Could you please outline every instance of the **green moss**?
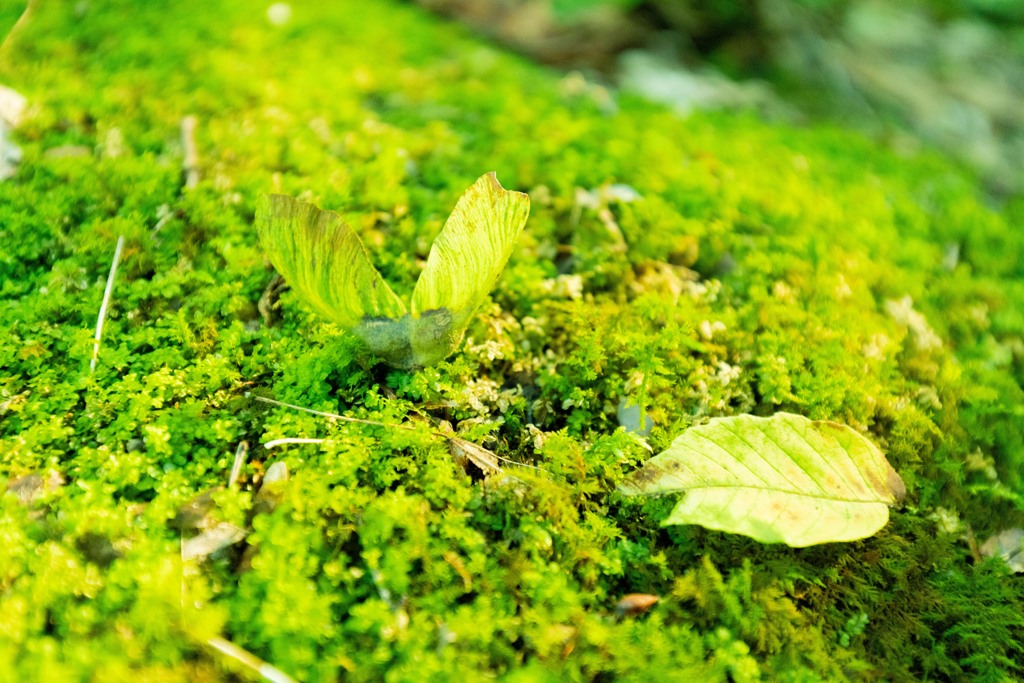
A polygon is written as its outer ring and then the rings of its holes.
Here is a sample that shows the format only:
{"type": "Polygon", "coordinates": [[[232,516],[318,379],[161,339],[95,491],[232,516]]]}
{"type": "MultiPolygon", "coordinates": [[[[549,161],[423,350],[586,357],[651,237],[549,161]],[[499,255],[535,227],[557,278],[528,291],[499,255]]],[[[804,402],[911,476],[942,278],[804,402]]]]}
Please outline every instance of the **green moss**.
{"type": "Polygon", "coordinates": [[[496,51],[407,5],[294,3],[292,22],[275,28],[247,2],[132,3],[109,0],[76,7],[46,2],[3,57],[0,79],[28,95],[34,107],[18,134],[24,162],[0,192],[0,480],[14,488],[0,499],[0,668],[18,679],[215,680],[244,674],[202,643],[219,633],[300,679],[408,680],[461,675],[468,680],[650,680],[653,675],[706,680],[1018,679],[1024,594],[994,563],[975,564],[963,539],[941,532],[930,517],[941,505],[979,535],[1021,524],[1024,381],[1024,244],[1020,204],[995,212],[978,200],[974,184],[937,159],[897,157],[840,131],[778,128],[733,115],[677,117],[627,96],[614,102],[561,86],[558,76],[496,51]],[[615,412],[622,398],[639,405],[657,422],[648,444],[658,450],[687,426],[710,416],[783,410],[850,423],[882,446],[909,486],[907,506],[879,536],[857,543],[793,551],[694,528],[658,528],[673,500],[633,501],[612,491],[648,453],[640,439],[619,429],[615,412]],[[371,365],[355,342],[285,292],[266,319],[257,304],[272,280],[252,227],[256,197],[272,189],[344,210],[396,292],[409,294],[434,236],[463,188],[489,169],[508,187],[531,192],[533,214],[518,248],[458,354],[435,367],[411,374],[371,365]],[[177,512],[198,494],[214,490],[211,518],[248,529],[245,542],[198,563],[181,563],[177,512]],[[507,466],[508,480],[476,482],[457,467],[423,418],[450,420],[462,435],[535,469],[507,466]],[[117,236],[127,241],[95,375],[89,373],[93,327],[117,236]],[[202,180],[193,190],[182,187],[179,124],[185,114],[197,115],[202,180]],[[392,424],[413,419],[414,432],[341,423],[253,401],[252,394],[392,424]],[[252,504],[263,473],[277,459],[293,472],[275,508],[252,504]],[[662,597],[646,615],[619,615],[616,602],[633,591],[662,597]],[[222,491],[240,441],[252,451],[238,491],[222,491]],[[641,198],[612,193],[589,209],[575,191],[628,184],[641,198]],[[265,451],[258,444],[280,437],[327,437],[326,443],[265,451]],[[32,473],[51,484],[18,498],[32,473]]]}

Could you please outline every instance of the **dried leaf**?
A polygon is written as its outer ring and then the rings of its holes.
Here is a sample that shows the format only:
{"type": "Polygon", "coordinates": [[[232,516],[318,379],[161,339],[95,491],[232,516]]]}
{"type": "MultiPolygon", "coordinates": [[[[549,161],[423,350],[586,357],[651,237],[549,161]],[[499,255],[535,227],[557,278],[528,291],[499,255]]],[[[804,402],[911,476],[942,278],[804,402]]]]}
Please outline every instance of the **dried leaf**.
{"type": "Polygon", "coordinates": [[[479,470],[483,478],[502,472],[498,457],[492,452],[476,444],[454,436],[446,437],[453,460],[470,474],[470,463],[479,470]]]}
{"type": "Polygon", "coordinates": [[[30,506],[47,494],[57,490],[66,483],[64,477],[54,470],[48,470],[44,476],[36,473],[28,474],[7,482],[7,492],[16,496],[21,504],[25,506],[30,506]]]}

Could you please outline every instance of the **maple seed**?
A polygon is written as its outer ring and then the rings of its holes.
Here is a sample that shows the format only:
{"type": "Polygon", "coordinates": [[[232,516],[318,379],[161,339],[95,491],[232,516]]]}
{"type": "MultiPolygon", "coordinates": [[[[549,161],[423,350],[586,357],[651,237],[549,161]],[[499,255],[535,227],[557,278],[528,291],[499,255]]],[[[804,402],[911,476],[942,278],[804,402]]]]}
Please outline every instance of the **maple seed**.
{"type": "Polygon", "coordinates": [[[437,363],[456,350],[471,319],[500,275],[526,222],[529,211],[528,195],[503,189],[492,172],[478,179],[459,199],[432,247],[408,304],[395,294],[377,271],[358,235],[339,214],[284,195],[261,196],[257,206],[256,225],[262,245],[277,271],[311,308],[360,338],[371,352],[397,368],[410,369],[437,363]]]}

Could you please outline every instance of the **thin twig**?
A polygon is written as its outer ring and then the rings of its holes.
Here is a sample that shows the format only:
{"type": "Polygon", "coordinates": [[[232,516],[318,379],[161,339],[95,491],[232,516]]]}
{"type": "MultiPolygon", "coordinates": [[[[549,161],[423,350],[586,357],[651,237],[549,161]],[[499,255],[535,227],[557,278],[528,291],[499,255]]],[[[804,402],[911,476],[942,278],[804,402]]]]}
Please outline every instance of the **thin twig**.
{"type": "Polygon", "coordinates": [[[183,169],[185,177],[185,187],[189,189],[193,188],[199,183],[199,161],[197,147],[195,140],[195,133],[197,122],[195,115],[186,115],[181,122],[181,132],[184,155],[183,162],[183,169]]]}
{"type": "Polygon", "coordinates": [[[235,457],[229,479],[228,487],[233,489],[236,485],[249,452],[249,447],[248,442],[243,440],[239,444],[236,450],[235,457]]]}
{"type": "Polygon", "coordinates": [[[388,424],[381,422],[344,416],[336,414],[312,409],[272,399],[259,396],[253,396],[257,400],[266,403],[290,408],[304,412],[332,419],[381,427],[403,429],[409,431],[418,431],[416,428],[408,425],[398,425],[388,424]]]}
{"type": "Polygon", "coordinates": [[[98,357],[103,326],[107,312],[118,265],[122,251],[124,242],[123,235],[118,238],[113,259],[107,281],[98,317],[94,341],[94,347],[90,365],[90,374],[94,373],[98,357]]]}
{"type": "MultiPolygon", "coordinates": [[[[550,474],[548,471],[540,467],[516,461],[509,458],[498,455],[492,451],[488,450],[488,451],[496,460],[519,467],[533,469],[546,475],[550,474]]],[[[440,436],[444,436],[444,435],[436,432],[434,433],[440,436]]],[[[449,439],[452,437],[444,437],[449,439]]]]}
{"type": "Polygon", "coordinates": [[[225,655],[232,658],[255,671],[264,679],[273,683],[296,683],[294,679],[285,673],[246,650],[221,637],[214,637],[207,640],[208,645],[225,655]]]}

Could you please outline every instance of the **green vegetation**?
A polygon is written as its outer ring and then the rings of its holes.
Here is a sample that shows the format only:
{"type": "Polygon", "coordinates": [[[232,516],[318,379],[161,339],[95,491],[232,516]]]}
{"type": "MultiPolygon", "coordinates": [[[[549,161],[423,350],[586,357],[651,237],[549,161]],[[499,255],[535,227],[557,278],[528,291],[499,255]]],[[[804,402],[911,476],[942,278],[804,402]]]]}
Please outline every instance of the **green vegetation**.
{"type": "Polygon", "coordinates": [[[649,104],[579,85],[482,44],[414,7],[380,2],[294,3],[291,22],[275,27],[250,2],[43,2],[0,57],[0,81],[28,95],[32,107],[15,138],[24,155],[17,175],[0,188],[0,487],[0,672],[14,680],[217,680],[250,674],[204,644],[220,634],[300,680],[651,680],[653,673],[702,680],[1000,680],[1024,677],[1024,586],[997,560],[974,559],[962,533],[988,534],[1024,523],[1024,205],[995,212],[977,199],[974,183],[935,158],[899,158],[841,131],[772,128],[747,117],[697,116],[684,121],[649,104]],[[413,373],[370,364],[358,342],[286,290],[276,301],[253,221],[260,193],[284,193],[344,212],[386,281],[405,299],[455,201],[481,172],[531,196],[531,219],[490,298],[449,360],[413,373]],[[878,444],[907,485],[907,498],[878,536],[798,550],[691,526],[659,528],[675,500],[628,498],[615,491],[626,475],[688,427],[710,417],[782,411],[849,424],[878,444]],[[508,477],[476,481],[454,462],[431,419],[449,421],[460,437],[539,470],[503,465],[508,477]],[[221,522],[248,531],[244,541],[197,562],[181,560],[181,542],[221,522]],[[126,240],[95,373],[89,373],[94,328],[115,243],[126,240]],[[186,114],[198,118],[199,184],[185,188],[179,127],[186,114]],[[342,423],[254,400],[256,395],[414,430],[342,423]],[[648,441],[619,427],[616,413],[623,399],[656,422],[648,441]],[[285,462],[292,475],[257,504],[253,494],[273,462],[285,462]],[[645,614],[619,613],[616,603],[629,592],[662,596],[645,614]],[[238,488],[225,485],[241,441],[252,451],[238,488]],[[325,442],[266,450],[259,445],[283,437],[325,438],[325,442]]]}

